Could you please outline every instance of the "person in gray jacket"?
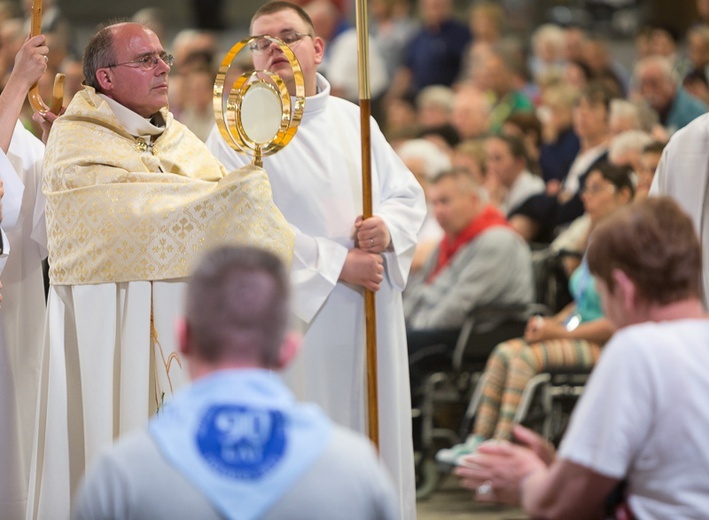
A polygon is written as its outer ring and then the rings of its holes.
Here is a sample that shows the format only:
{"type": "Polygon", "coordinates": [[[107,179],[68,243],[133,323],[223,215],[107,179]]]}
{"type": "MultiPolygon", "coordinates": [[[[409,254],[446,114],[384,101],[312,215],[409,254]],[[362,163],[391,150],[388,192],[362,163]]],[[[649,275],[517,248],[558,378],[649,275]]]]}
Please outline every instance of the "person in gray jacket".
{"type": "Polygon", "coordinates": [[[435,216],[445,235],[420,273],[411,279],[404,295],[404,303],[409,355],[431,345],[444,344],[453,348],[465,319],[472,310],[479,306],[524,304],[531,303],[534,296],[532,262],[529,248],[522,238],[510,227],[503,214],[488,203],[485,191],[466,171],[452,169],[434,179],[430,188],[431,200],[435,216]]]}
{"type": "Polygon", "coordinates": [[[75,520],[110,518],[114,519],[177,520],[183,519],[298,520],[398,520],[398,502],[392,485],[369,442],[358,434],[336,425],[315,405],[298,403],[277,374],[298,353],[299,335],[287,331],[289,283],[285,266],[274,254],[250,247],[223,247],[208,254],[197,267],[187,288],[185,318],[177,324],[180,351],[188,360],[192,385],[178,393],[150,422],[148,428],[128,435],[100,457],[87,474],[77,493],[75,520]]]}

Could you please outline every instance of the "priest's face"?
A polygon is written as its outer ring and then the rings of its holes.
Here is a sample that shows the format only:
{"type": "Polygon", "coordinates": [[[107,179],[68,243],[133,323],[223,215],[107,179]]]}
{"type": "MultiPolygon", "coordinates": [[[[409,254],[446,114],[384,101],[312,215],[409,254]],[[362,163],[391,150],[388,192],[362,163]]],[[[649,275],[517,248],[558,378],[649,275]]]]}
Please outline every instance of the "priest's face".
{"type": "MultiPolygon", "coordinates": [[[[274,13],[261,16],[252,21],[251,32],[252,36],[267,35],[278,37],[287,42],[297,58],[303,71],[305,82],[306,95],[310,96],[316,93],[316,76],[317,67],[322,61],[324,53],[324,43],[321,38],[314,36],[312,28],[293,9],[285,9],[274,13]]],[[[268,70],[280,76],[286,84],[291,95],[295,95],[295,87],[292,70],[289,63],[281,49],[275,45],[271,45],[264,49],[253,53],[254,67],[259,70],[268,70]]]]}
{"type": "Polygon", "coordinates": [[[139,24],[128,23],[117,25],[114,30],[113,46],[115,53],[115,65],[99,69],[97,76],[104,94],[144,117],[150,117],[168,104],[168,74],[170,67],[166,61],[170,61],[155,33],[139,24]]]}

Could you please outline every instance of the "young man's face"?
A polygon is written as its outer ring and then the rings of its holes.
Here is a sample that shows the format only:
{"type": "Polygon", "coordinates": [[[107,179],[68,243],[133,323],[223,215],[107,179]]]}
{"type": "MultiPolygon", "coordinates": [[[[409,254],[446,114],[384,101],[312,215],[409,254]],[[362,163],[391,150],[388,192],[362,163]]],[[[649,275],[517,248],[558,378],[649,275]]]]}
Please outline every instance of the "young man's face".
{"type": "MultiPolygon", "coordinates": [[[[303,71],[306,85],[306,95],[315,95],[315,76],[318,65],[322,62],[324,51],[324,43],[321,38],[314,36],[312,30],[304,20],[293,9],[285,9],[278,12],[258,17],[251,23],[251,36],[267,35],[282,38],[303,36],[289,45],[297,58],[303,71]]],[[[281,49],[275,45],[271,45],[266,50],[252,53],[255,70],[268,70],[279,75],[286,83],[291,94],[295,95],[295,87],[292,68],[281,49]]]]}

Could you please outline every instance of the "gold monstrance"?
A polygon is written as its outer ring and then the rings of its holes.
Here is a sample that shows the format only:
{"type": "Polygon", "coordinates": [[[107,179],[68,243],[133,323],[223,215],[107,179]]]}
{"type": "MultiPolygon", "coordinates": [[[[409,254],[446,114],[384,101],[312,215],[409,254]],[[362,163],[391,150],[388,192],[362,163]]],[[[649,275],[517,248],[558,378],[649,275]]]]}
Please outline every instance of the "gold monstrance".
{"type": "Polygon", "coordinates": [[[301,67],[292,50],[281,39],[265,35],[253,37],[240,41],[229,50],[221,64],[215,80],[213,96],[213,108],[218,128],[225,141],[236,151],[253,156],[253,164],[259,167],[263,167],[263,157],[275,153],[288,144],[295,134],[303,114],[305,103],[305,93],[304,80],[301,67]],[[295,87],[295,95],[292,100],[285,83],[278,75],[266,70],[255,70],[241,74],[226,90],[229,95],[225,97],[225,85],[230,69],[238,55],[244,48],[264,39],[278,46],[288,60],[293,72],[295,87]]]}

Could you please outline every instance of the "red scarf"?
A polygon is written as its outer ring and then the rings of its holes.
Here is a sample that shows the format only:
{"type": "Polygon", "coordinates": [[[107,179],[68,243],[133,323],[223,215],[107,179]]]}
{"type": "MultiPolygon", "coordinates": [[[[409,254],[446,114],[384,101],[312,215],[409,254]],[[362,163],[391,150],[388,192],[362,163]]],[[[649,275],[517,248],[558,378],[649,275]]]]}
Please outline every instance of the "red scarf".
{"type": "Polygon", "coordinates": [[[459,249],[473,240],[480,234],[490,228],[497,226],[501,226],[510,227],[505,217],[499,210],[489,204],[482,211],[459,235],[454,238],[444,236],[439,246],[437,263],[434,269],[426,279],[426,283],[431,283],[435,278],[450,262],[459,249]]]}

